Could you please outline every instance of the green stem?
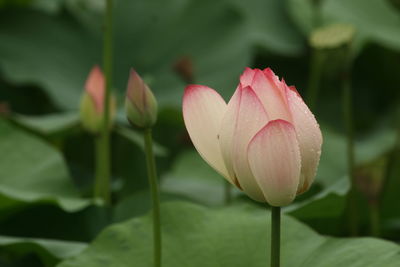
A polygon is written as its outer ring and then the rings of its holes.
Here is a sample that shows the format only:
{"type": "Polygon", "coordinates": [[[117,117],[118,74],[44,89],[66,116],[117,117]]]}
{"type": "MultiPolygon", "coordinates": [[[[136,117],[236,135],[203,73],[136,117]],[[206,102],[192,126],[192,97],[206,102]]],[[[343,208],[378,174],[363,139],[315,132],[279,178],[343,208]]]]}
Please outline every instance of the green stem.
{"type": "Polygon", "coordinates": [[[94,193],[96,198],[102,199],[106,203],[104,204],[109,204],[110,202],[109,177],[108,172],[109,174],[109,160],[108,141],[105,136],[106,135],[101,134],[101,135],[95,137],[96,155],[96,175],[94,193]]]}
{"type": "Polygon", "coordinates": [[[321,10],[322,0],[314,0],[313,3],[313,27],[316,28],[321,25],[321,10]]]}
{"type": "MultiPolygon", "coordinates": [[[[391,182],[394,169],[399,163],[397,162],[398,160],[398,155],[400,155],[400,118],[398,118],[398,121],[396,125],[397,134],[396,135],[395,144],[393,150],[389,153],[384,173],[384,177],[383,188],[381,192],[381,195],[385,195],[387,191],[391,186],[391,182]]],[[[380,206],[378,211],[379,212],[380,210],[380,206]]]]}
{"type": "Polygon", "coordinates": [[[160,205],[158,184],[157,179],[156,166],[153,151],[152,141],[152,137],[151,128],[146,128],[144,134],[145,148],[146,160],[147,164],[148,178],[150,186],[152,199],[153,223],[153,229],[154,251],[154,267],[161,267],[161,232],[160,209],[160,205]]]}
{"type": "Polygon", "coordinates": [[[311,110],[315,109],[315,105],[318,95],[320,84],[321,79],[324,60],[324,52],[317,49],[313,49],[311,60],[310,70],[308,80],[307,99],[307,103],[311,110]]]}
{"type": "Polygon", "coordinates": [[[397,130],[397,132],[394,146],[393,150],[389,153],[384,174],[384,181],[382,193],[388,189],[390,177],[392,173],[391,172],[394,167],[396,164],[396,157],[397,155],[400,151],[400,125],[398,125],[397,130]]]}
{"type": "Polygon", "coordinates": [[[271,211],[272,211],[271,220],[272,220],[271,227],[271,267],[279,267],[280,265],[280,230],[281,212],[281,208],[272,206],[271,211]]]}
{"type": "Polygon", "coordinates": [[[370,227],[371,235],[375,237],[379,237],[380,235],[380,217],[379,202],[377,201],[372,201],[374,202],[370,202],[369,208],[370,214],[370,227]]]}
{"type": "Polygon", "coordinates": [[[96,198],[102,198],[106,204],[110,204],[110,126],[110,102],[112,78],[112,0],[106,0],[106,10],[104,20],[103,54],[103,68],[105,76],[105,91],[103,121],[101,131],[96,141],[96,176],[94,193],[96,198]]]}
{"type": "Polygon", "coordinates": [[[224,181],[224,192],[225,204],[229,205],[232,201],[232,187],[230,183],[226,181],[224,181]]]}
{"type": "Polygon", "coordinates": [[[352,236],[358,236],[358,222],[359,216],[357,206],[357,198],[356,183],[354,173],[355,164],[354,147],[354,134],[353,125],[352,102],[351,80],[350,67],[350,63],[346,63],[345,70],[342,74],[343,99],[344,117],[345,125],[347,134],[347,159],[348,175],[350,179],[351,183],[351,189],[349,193],[348,200],[348,205],[349,231],[352,236]]]}
{"type": "Polygon", "coordinates": [[[349,234],[352,236],[358,236],[359,232],[358,227],[359,216],[357,204],[356,199],[357,201],[357,193],[354,187],[354,185],[352,185],[352,187],[349,192],[347,201],[348,203],[347,213],[348,219],[349,234]]]}

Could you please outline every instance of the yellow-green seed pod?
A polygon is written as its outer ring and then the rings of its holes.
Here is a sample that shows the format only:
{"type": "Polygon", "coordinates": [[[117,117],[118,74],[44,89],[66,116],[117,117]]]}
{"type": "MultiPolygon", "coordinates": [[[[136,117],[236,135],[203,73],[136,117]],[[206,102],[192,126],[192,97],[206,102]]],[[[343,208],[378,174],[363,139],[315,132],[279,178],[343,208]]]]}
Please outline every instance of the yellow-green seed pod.
{"type": "Polygon", "coordinates": [[[337,48],[343,45],[347,44],[351,42],[354,36],[356,31],[353,25],[347,24],[330,24],[332,25],[325,26],[315,30],[312,33],[309,40],[311,46],[317,49],[330,49],[337,48]]]}

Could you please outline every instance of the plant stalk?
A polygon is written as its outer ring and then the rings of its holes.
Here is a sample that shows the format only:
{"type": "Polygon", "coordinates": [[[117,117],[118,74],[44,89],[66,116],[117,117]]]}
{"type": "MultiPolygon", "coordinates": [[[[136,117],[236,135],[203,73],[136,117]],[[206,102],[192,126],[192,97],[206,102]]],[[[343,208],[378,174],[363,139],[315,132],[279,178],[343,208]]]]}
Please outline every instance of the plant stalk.
{"type": "Polygon", "coordinates": [[[271,211],[271,217],[272,222],[271,225],[271,267],[279,267],[280,265],[280,232],[281,212],[281,208],[272,206],[271,211]]]}
{"type": "Polygon", "coordinates": [[[109,175],[109,158],[108,141],[103,133],[100,135],[95,137],[96,156],[96,171],[95,184],[94,193],[95,197],[103,200],[106,205],[110,204],[109,175]]]}
{"type": "Polygon", "coordinates": [[[321,79],[322,75],[322,71],[324,62],[324,51],[319,50],[317,49],[313,49],[311,60],[310,70],[308,79],[307,98],[307,103],[310,109],[314,110],[318,96],[321,79]]]}
{"type": "Polygon", "coordinates": [[[95,197],[103,199],[106,204],[110,204],[110,126],[110,99],[111,95],[112,73],[112,0],[106,0],[106,10],[104,20],[103,50],[103,68],[105,76],[105,89],[104,108],[102,128],[100,133],[96,141],[96,172],[95,187],[94,191],[95,197]]]}
{"type": "Polygon", "coordinates": [[[349,231],[352,236],[357,236],[359,233],[358,229],[358,225],[359,215],[357,207],[357,194],[355,177],[354,173],[355,169],[354,141],[354,137],[352,103],[352,95],[351,82],[350,65],[349,61],[344,68],[344,72],[342,74],[342,84],[343,108],[343,112],[345,124],[347,141],[347,161],[348,175],[350,179],[351,183],[351,188],[348,197],[348,209],[349,227],[349,231]]]}
{"type": "Polygon", "coordinates": [[[393,150],[389,153],[387,162],[385,170],[384,178],[383,191],[382,189],[383,195],[387,189],[388,191],[390,177],[392,173],[391,173],[396,163],[396,156],[400,151],[400,122],[396,130],[397,130],[395,142],[393,150]]]}
{"type": "MultiPolygon", "coordinates": [[[[394,169],[396,165],[396,164],[400,164],[396,161],[398,161],[398,155],[400,155],[400,114],[399,112],[399,117],[397,118],[396,125],[396,137],[394,146],[392,150],[389,154],[388,157],[385,169],[384,176],[384,181],[383,188],[381,194],[384,195],[391,186],[391,177],[393,174],[394,169]]],[[[378,214],[380,214],[380,206],[378,206],[378,214]]],[[[378,233],[380,234],[380,227],[378,233]]],[[[397,178],[399,178],[398,176],[397,174],[397,178]]],[[[379,201],[379,205],[381,204],[379,201]]],[[[379,216],[378,219],[380,218],[379,216]]]]}
{"type": "Polygon", "coordinates": [[[151,128],[147,128],[144,133],[145,149],[147,167],[148,177],[151,193],[152,201],[153,223],[154,261],[154,267],[161,267],[161,258],[162,254],[161,247],[161,231],[160,210],[160,206],[159,191],[157,177],[156,167],[154,155],[153,153],[152,136],[151,128]]]}
{"type": "Polygon", "coordinates": [[[322,5],[324,0],[313,0],[313,25],[314,29],[319,27],[322,23],[322,5]]]}
{"type": "Polygon", "coordinates": [[[370,219],[370,229],[371,235],[375,237],[379,237],[380,235],[380,217],[379,202],[377,201],[373,201],[369,203],[370,219]]]}

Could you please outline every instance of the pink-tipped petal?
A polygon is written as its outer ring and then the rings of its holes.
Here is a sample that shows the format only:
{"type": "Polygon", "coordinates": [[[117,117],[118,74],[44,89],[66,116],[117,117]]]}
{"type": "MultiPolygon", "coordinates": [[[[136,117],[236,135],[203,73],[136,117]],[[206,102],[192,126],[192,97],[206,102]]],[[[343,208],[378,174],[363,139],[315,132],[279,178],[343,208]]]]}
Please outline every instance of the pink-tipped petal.
{"type": "Polygon", "coordinates": [[[318,124],[315,118],[296,90],[292,87],[287,87],[287,95],[290,109],[292,114],[294,127],[295,127],[299,144],[302,161],[301,177],[297,194],[300,194],[308,190],[315,177],[320,158],[322,142],[323,141],[321,132],[318,124]]]}
{"type": "Polygon", "coordinates": [[[241,85],[239,85],[234,94],[228,103],[227,110],[222,120],[219,135],[219,142],[221,150],[225,165],[233,183],[235,185],[241,188],[237,180],[236,175],[233,168],[233,162],[232,158],[233,152],[234,131],[235,131],[239,108],[242,92],[241,85]]]}
{"type": "Polygon", "coordinates": [[[288,105],[286,100],[286,96],[280,88],[280,80],[275,79],[275,75],[271,76],[267,76],[273,74],[272,70],[266,73],[270,73],[267,75],[262,70],[256,69],[252,84],[252,87],[261,101],[268,115],[269,119],[273,120],[278,119],[282,119],[291,122],[292,120],[288,105]]]}
{"type": "Polygon", "coordinates": [[[129,100],[133,103],[135,103],[136,108],[141,112],[143,112],[145,108],[144,106],[145,100],[146,95],[145,94],[146,86],[141,78],[138,74],[134,69],[131,69],[127,87],[127,96],[129,100]]]}
{"type": "Polygon", "coordinates": [[[247,158],[247,150],[250,141],[259,130],[268,122],[268,118],[262,104],[253,90],[249,87],[242,88],[242,90],[234,134],[233,145],[233,167],[240,185],[244,192],[256,201],[265,202],[264,193],[260,190],[259,186],[252,173],[247,158]]]}
{"type": "Polygon", "coordinates": [[[103,74],[100,68],[96,65],[92,69],[86,81],[85,88],[88,94],[89,94],[93,101],[97,112],[100,113],[103,111],[104,102],[105,88],[105,82],[103,74]]]}
{"type": "Polygon", "coordinates": [[[301,163],[300,153],[295,130],[292,124],[283,120],[275,120],[270,122],[258,132],[250,142],[248,150],[248,159],[251,170],[259,185],[268,203],[273,206],[282,206],[287,205],[292,202],[296,195],[299,182],[301,163]]]}
{"type": "Polygon", "coordinates": [[[242,87],[243,88],[247,86],[251,86],[251,85],[253,81],[254,76],[256,72],[256,71],[247,67],[246,67],[244,71],[240,77],[240,84],[242,87]]]}
{"type": "Polygon", "coordinates": [[[263,72],[266,77],[275,87],[279,92],[282,97],[285,101],[286,104],[285,93],[286,87],[285,89],[285,84],[282,77],[282,81],[280,81],[278,76],[273,72],[271,68],[267,68],[263,70],[263,72]]]}
{"type": "Polygon", "coordinates": [[[183,116],[186,127],[194,146],[205,161],[222,175],[230,181],[229,174],[225,166],[219,144],[218,137],[219,132],[222,119],[227,109],[227,105],[220,95],[214,90],[208,87],[199,85],[190,85],[186,87],[183,99],[183,116]]]}

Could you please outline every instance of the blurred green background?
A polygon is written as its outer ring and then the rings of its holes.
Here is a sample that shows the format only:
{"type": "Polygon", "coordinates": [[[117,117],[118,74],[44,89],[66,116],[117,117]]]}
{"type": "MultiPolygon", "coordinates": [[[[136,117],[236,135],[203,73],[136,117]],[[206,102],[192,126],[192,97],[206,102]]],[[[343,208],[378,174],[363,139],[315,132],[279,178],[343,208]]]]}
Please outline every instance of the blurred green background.
{"type": "MultiPolygon", "coordinates": [[[[395,0],[151,0],[115,0],[114,13],[113,88],[118,100],[119,110],[112,133],[112,207],[104,207],[91,199],[94,167],[93,137],[82,129],[79,122],[79,103],[86,77],[93,65],[102,63],[102,21],[104,2],[99,0],[0,0],[0,266],[54,266],[64,260],[77,255],[77,260],[66,261],[62,266],[151,266],[143,255],[152,255],[150,241],[145,241],[150,228],[146,215],[150,206],[141,132],[129,126],[123,112],[123,102],[130,67],[135,68],[150,86],[158,99],[160,109],[158,122],[154,129],[155,147],[163,201],[168,212],[164,217],[169,235],[182,238],[176,240],[166,237],[167,246],[183,249],[181,261],[172,259],[174,254],[167,249],[167,266],[262,266],[263,248],[256,251],[252,260],[246,261],[248,246],[241,238],[242,247],[234,247],[225,231],[246,228],[262,229],[263,213],[261,204],[253,203],[238,191],[233,190],[234,201],[226,208],[224,199],[225,181],[205,163],[194,150],[184,127],[181,112],[181,99],[186,83],[204,84],[217,90],[228,100],[238,83],[239,76],[246,66],[262,68],[270,67],[290,85],[294,85],[307,102],[310,91],[310,72],[313,65],[318,71],[320,79],[318,95],[312,108],[321,126],[324,138],[323,152],[317,177],[312,189],[283,210],[295,219],[288,218],[288,232],[310,232],[308,241],[301,245],[302,249],[322,242],[323,235],[336,236],[327,240],[341,243],[348,235],[346,201],[350,186],[346,161],[346,127],[343,119],[342,80],[347,79],[351,83],[355,142],[357,194],[360,235],[371,236],[371,207],[379,206],[380,238],[400,243],[400,153],[399,149],[400,109],[400,2],[395,0]],[[321,49],[308,41],[318,28],[337,23],[351,25],[355,30],[353,41],[336,44],[331,48],[321,49]],[[201,242],[194,246],[184,246],[187,231],[193,230],[192,240],[212,239],[219,256],[209,260],[220,263],[204,265],[201,242]],[[185,219],[196,224],[196,220],[210,220],[209,232],[195,237],[196,230],[184,228],[185,219]],[[123,226],[131,230],[137,243],[121,242],[123,226]],[[105,250],[118,262],[113,264],[99,255],[105,250]],[[130,222],[105,231],[96,238],[105,227],[120,222],[130,222]],[[344,78],[342,68],[347,63],[350,67],[349,76],[344,78]],[[243,255],[230,256],[229,250],[242,251],[243,255]],[[214,239],[220,230],[224,243],[214,239]],[[115,252],[114,242],[125,246],[115,252]],[[184,263],[185,255],[192,257],[192,261],[184,263]],[[89,249],[81,253],[95,239],[89,249]]],[[[380,240],[363,240],[369,244],[344,244],[355,251],[373,248],[381,256],[379,248],[391,255],[400,255],[400,246],[380,240]]],[[[369,252],[369,266],[400,266],[400,261],[389,260],[385,263],[371,263],[380,257],[369,252]]],[[[285,266],[339,266],[334,261],[323,264],[304,259],[303,265],[291,265],[289,255],[285,266]]],[[[241,236],[257,236],[257,231],[253,232],[239,231],[241,236]]]]}

